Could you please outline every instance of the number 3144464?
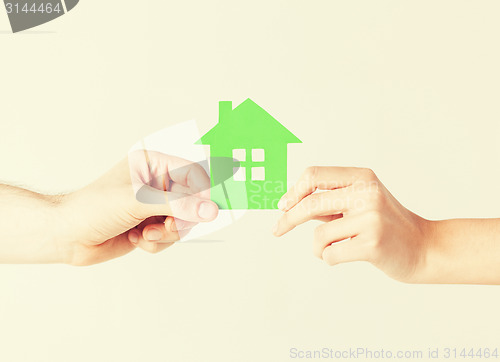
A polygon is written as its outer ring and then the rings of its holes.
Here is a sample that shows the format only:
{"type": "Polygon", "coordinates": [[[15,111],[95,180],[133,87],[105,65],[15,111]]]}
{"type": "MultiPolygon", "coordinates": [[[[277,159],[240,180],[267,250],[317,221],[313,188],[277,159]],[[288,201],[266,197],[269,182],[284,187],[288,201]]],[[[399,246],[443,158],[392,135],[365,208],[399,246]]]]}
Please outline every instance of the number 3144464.
{"type": "Polygon", "coordinates": [[[18,3],[7,3],[5,4],[8,14],[14,13],[18,14],[23,13],[27,14],[30,13],[59,13],[63,11],[61,8],[60,3],[57,3],[54,5],[51,3],[29,4],[27,3],[22,4],[18,3]]]}

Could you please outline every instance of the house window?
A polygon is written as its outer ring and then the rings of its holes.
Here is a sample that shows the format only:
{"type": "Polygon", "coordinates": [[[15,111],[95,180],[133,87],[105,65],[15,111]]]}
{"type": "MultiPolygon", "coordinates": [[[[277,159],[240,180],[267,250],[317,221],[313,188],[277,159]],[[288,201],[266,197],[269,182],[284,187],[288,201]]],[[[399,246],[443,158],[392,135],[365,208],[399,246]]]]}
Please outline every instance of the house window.
{"type": "Polygon", "coordinates": [[[265,150],[261,148],[251,149],[252,148],[244,149],[232,149],[232,157],[235,161],[235,164],[233,168],[233,181],[265,181],[265,169],[264,165],[265,157],[265,150]]]}
{"type": "Polygon", "coordinates": [[[252,167],[251,170],[251,179],[253,180],[260,181],[265,180],[265,168],[263,167],[252,167]]]}
{"type": "Polygon", "coordinates": [[[246,168],[244,167],[236,167],[234,168],[233,169],[233,177],[234,181],[246,181],[246,168]]]}
{"type": "Polygon", "coordinates": [[[255,162],[263,162],[265,159],[265,153],[264,149],[252,149],[252,161],[255,162]]]}
{"type": "Polygon", "coordinates": [[[246,150],[244,149],[233,149],[232,152],[232,158],[237,160],[241,162],[245,162],[246,160],[246,150]]]}

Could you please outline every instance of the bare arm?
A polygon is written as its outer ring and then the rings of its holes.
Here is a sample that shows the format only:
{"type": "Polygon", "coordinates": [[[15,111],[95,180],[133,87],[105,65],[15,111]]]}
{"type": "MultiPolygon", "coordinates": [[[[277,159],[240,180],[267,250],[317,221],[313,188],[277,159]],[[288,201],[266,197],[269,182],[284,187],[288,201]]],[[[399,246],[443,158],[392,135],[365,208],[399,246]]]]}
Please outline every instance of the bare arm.
{"type": "Polygon", "coordinates": [[[56,223],[60,216],[61,196],[46,196],[19,188],[0,184],[0,263],[56,263],[61,261],[61,256],[57,246],[58,230],[56,223]]]}

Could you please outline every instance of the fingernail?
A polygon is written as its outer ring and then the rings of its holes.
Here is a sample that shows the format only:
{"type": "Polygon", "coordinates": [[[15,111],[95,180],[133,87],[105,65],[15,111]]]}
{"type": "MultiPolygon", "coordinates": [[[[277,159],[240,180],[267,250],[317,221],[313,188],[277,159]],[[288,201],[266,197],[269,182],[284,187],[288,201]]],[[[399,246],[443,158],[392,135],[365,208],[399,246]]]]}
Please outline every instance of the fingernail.
{"type": "Polygon", "coordinates": [[[198,212],[199,217],[203,219],[211,219],[215,217],[217,212],[217,209],[214,204],[213,204],[209,202],[202,202],[200,206],[198,212]]]}
{"type": "Polygon", "coordinates": [[[129,235],[129,239],[131,243],[135,244],[139,241],[139,237],[136,232],[130,232],[129,235]]]}
{"type": "Polygon", "coordinates": [[[159,241],[161,240],[163,235],[161,231],[157,229],[152,229],[148,231],[146,236],[149,241],[159,241]]]}
{"type": "Polygon", "coordinates": [[[285,209],[287,203],[286,199],[282,198],[278,203],[278,209],[283,210],[285,209]]]}

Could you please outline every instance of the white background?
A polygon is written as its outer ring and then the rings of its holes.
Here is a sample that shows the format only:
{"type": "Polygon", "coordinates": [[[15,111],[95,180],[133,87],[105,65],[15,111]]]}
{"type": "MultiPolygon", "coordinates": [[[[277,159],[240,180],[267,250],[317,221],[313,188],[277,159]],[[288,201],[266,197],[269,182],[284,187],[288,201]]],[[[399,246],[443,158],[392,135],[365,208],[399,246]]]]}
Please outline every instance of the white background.
{"type": "MultiPolygon", "coordinates": [[[[499,165],[500,97],[499,5],[498,1],[316,1],[270,0],[238,1],[82,0],[74,10],[53,22],[22,34],[11,34],[6,14],[0,11],[0,180],[44,192],[67,192],[86,185],[114,165],[138,139],[177,122],[196,118],[205,132],[217,122],[218,100],[232,100],[235,106],[249,96],[295,133],[304,143],[289,146],[289,180],[294,181],[309,164],[369,166],[404,205],[427,219],[500,216],[499,165]]],[[[311,255],[312,222],[277,240],[270,233],[278,211],[255,211],[210,237],[225,242],[180,244],[156,256],[139,251],[106,264],[85,268],[62,266],[0,266],[0,361],[135,361],[289,361],[289,348],[358,347],[425,350],[429,347],[499,347],[499,287],[406,285],[392,280],[370,265],[357,263],[330,268],[311,255]]]]}

